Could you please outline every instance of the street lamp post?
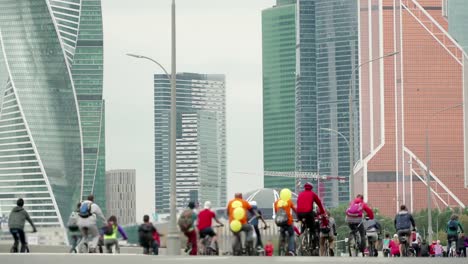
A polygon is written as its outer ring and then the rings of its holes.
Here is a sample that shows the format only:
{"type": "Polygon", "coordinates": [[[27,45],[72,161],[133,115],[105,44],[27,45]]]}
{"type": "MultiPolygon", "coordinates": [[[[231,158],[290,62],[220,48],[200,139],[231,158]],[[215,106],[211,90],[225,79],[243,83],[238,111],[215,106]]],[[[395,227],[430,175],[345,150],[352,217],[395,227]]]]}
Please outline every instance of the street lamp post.
{"type": "Polygon", "coordinates": [[[463,102],[455,105],[442,109],[430,115],[429,119],[427,120],[425,132],[426,150],[426,175],[427,197],[428,219],[428,241],[432,241],[433,232],[432,225],[432,191],[430,185],[430,173],[431,159],[430,155],[429,132],[429,126],[431,121],[439,114],[449,110],[463,106],[463,102]]]}
{"type": "Polygon", "coordinates": [[[361,68],[361,67],[370,63],[384,58],[393,56],[399,54],[399,51],[394,51],[396,52],[389,53],[377,58],[372,59],[356,66],[352,69],[351,74],[349,86],[349,123],[350,121],[349,128],[350,128],[349,135],[349,139],[350,171],[349,185],[350,189],[350,200],[354,199],[355,194],[354,193],[355,189],[354,182],[354,127],[354,109],[353,103],[355,95],[355,74],[357,70],[361,68]]]}
{"type": "Polygon", "coordinates": [[[170,194],[170,215],[169,228],[167,238],[167,251],[168,255],[180,255],[180,239],[176,221],[177,217],[176,212],[176,118],[177,114],[176,109],[176,22],[175,18],[176,14],[176,9],[175,0],[172,0],[171,11],[171,37],[172,41],[171,50],[171,59],[172,63],[171,71],[171,75],[169,75],[165,68],[155,60],[145,56],[130,54],[126,54],[129,56],[150,60],[160,67],[171,81],[171,97],[170,120],[170,194]]]}

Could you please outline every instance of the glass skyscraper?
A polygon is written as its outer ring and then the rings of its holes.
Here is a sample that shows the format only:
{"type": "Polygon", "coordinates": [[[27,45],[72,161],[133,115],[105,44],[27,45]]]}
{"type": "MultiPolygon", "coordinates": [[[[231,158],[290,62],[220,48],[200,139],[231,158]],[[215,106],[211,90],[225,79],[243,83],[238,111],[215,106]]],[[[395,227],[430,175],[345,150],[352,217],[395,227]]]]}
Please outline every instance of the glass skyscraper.
{"type": "MultiPolygon", "coordinates": [[[[355,87],[354,113],[355,153],[358,153],[358,91],[359,75],[351,76],[352,68],[358,65],[358,10],[356,1],[340,0],[298,0],[297,2],[289,1],[279,1],[275,7],[265,10],[263,14],[264,124],[264,163],[265,171],[311,172],[323,176],[350,176],[348,143],[350,132],[349,97],[351,88],[355,87]],[[353,77],[354,85],[349,81],[353,77]],[[289,30],[284,32],[287,24],[289,30]],[[334,133],[323,129],[334,130],[334,133]]],[[[349,200],[349,183],[340,183],[335,180],[323,180],[316,183],[315,189],[328,206],[334,206],[349,200]]],[[[293,179],[287,179],[265,175],[265,187],[282,188],[286,187],[295,188],[293,179]]]]}
{"type": "Polygon", "coordinates": [[[48,1],[26,0],[5,0],[0,2],[0,150],[0,214],[8,215],[15,204],[16,199],[20,197],[25,198],[25,207],[29,212],[34,222],[41,227],[63,227],[81,196],[94,192],[99,203],[103,206],[104,188],[104,130],[102,90],[102,31],[100,0],[52,0],[48,1]]]}
{"type": "MultiPolygon", "coordinates": [[[[177,78],[177,101],[176,162],[177,192],[176,190],[177,209],[186,207],[189,201],[200,202],[211,201],[214,207],[225,206],[227,197],[226,190],[226,142],[225,97],[225,76],[216,74],[178,73],[177,78]]],[[[155,192],[156,212],[161,213],[169,213],[170,184],[170,133],[169,129],[170,119],[170,81],[166,75],[156,74],[154,78],[154,96],[155,156],[155,192]]]]}
{"type": "MultiPolygon", "coordinates": [[[[284,1],[278,1],[276,6],[263,11],[262,18],[263,60],[263,127],[264,171],[294,172],[295,166],[295,86],[296,56],[295,48],[296,44],[296,6],[295,1],[284,1]]],[[[283,177],[264,175],[264,186],[267,188],[286,188],[294,189],[294,179],[283,177]]]]}

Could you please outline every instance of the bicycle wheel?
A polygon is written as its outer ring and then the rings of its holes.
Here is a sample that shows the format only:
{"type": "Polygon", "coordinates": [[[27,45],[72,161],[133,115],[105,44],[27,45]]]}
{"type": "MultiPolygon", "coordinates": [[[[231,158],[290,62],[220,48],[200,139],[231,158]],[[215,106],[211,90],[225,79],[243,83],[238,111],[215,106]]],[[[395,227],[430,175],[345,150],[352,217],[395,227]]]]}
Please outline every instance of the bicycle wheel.
{"type": "Polygon", "coordinates": [[[329,252],[330,248],[329,247],[329,242],[328,237],[325,241],[324,246],[324,256],[328,257],[330,255],[329,252]]]}
{"type": "Polygon", "coordinates": [[[407,257],[408,251],[407,247],[407,243],[405,242],[402,248],[401,256],[403,257],[407,257]]]}
{"type": "Polygon", "coordinates": [[[359,256],[359,254],[361,251],[361,238],[359,233],[358,232],[354,234],[355,243],[354,246],[354,256],[359,256]]]}
{"type": "Polygon", "coordinates": [[[350,257],[353,257],[354,249],[356,242],[353,234],[352,233],[349,235],[348,242],[348,253],[350,257]]]}

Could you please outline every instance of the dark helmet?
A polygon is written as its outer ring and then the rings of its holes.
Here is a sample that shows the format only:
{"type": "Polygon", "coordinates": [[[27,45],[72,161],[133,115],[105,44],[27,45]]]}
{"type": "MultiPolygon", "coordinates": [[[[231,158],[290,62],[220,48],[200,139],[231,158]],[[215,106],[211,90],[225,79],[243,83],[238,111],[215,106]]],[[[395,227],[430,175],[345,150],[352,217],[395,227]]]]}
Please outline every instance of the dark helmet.
{"type": "Polygon", "coordinates": [[[304,184],[304,189],[307,190],[312,190],[313,188],[313,187],[312,183],[308,182],[304,184]]]}

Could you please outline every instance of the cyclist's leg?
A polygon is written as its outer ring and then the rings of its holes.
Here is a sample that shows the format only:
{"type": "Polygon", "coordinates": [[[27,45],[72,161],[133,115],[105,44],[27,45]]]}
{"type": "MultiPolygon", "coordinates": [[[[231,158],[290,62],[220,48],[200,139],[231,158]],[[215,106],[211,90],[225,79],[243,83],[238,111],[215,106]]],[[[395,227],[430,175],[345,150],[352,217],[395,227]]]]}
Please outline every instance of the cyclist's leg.
{"type": "Polygon", "coordinates": [[[321,256],[325,256],[325,240],[328,238],[324,237],[321,233],[319,239],[319,255],[321,256]]]}
{"type": "Polygon", "coordinates": [[[105,239],[104,241],[104,245],[106,249],[106,253],[113,253],[112,250],[112,246],[114,245],[115,241],[115,239],[105,239]]]}
{"type": "Polygon", "coordinates": [[[332,236],[330,236],[329,239],[329,250],[330,250],[329,254],[330,256],[334,256],[335,248],[335,238],[332,236]]]}
{"type": "Polygon", "coordinates": [[[159,255],[159,245],[157,241],[153,241],[152,246],[154,256],[155,255],[159,255]]]}
{"type": "Polygon", "coordinates": [[[92,225],[88,226],[88,232],[87,230],[88,240],[87,238],[89,250],[92,252],[96,252],[99,240],[99,233],[98,229],[96,225],[92,225]]]}
{"type": "Polygon", "coordinates": [[[363,223],[361,223],[360,225],[359,223],[358,229],[360,236],[360,243],[359,248],[362,254],[363,253],[364,255],[364,252],[366,244],[366,231],[363,223]]]}
{"type": "Polygon", "coordinates": [[[18,233],[21,244],[21,248],[20,252],[22,253],[26,252],[27,248],[27,244],[25,235],[24,230],[20,229],[18,229],[18,233]]]}
{"type": "Polygon", "coordinates": [[[294,230],[292,225],[290,225],[286,227],[287,234],[288,238],[288,251],[293,253],[294,255],[295,253],[295,235],[294,230]]]}
{"type": "Polygon", "coordinates": [[[19,238],[18,232],[17,230],[19,229],[10,229],[10,232],[14,239],[14,242],[12,248],[12,253],[16,253],[18,252],[19,238]]]}

